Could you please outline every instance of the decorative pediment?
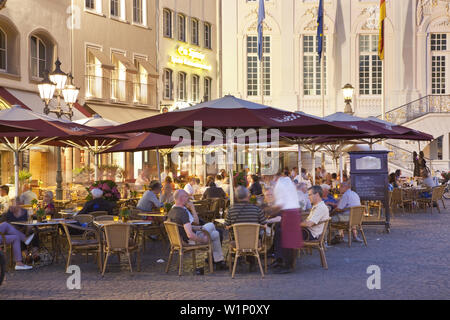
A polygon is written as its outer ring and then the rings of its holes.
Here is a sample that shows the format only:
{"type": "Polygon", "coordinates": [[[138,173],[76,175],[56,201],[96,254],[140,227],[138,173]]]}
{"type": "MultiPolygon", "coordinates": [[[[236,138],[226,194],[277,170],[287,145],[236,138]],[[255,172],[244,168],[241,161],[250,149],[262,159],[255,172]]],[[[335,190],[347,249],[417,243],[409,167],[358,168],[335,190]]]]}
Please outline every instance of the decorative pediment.
{"type": "Polygon", "coordinates": [[[417,25],[420,26],[424,20],[425,16],[429,16],[433,14],[435,12],[440,12],[445,11],[448,16],[450,16],[450,0],[417,0],[417,4],[416,15],[417,25]]]}
{"type": "MultiPolygon", "coordinates": [[[[311,19],[305,27],[304,30],[307,31],[316,31],[317,29],[318,10],[318,6],[314,6],[310,8],[303,14],[302,18],[307,16],[311,17],[308,19],[311,19]]],[[[329,30],[326,24],[324,22],[324,29],[325,31],[329,30]]]]}
{"type": "MultiPolygon", "coordinates": [[[[258,25],[258,21],[255,21],[248,27],[247,31],[252,32],[257,31],[258,25]]],[[[272,31],[272,28],[269,26],[267,24],[264,20],[263,23],[263,31],[272,31]]]]}
{"type": "Polygon", "coordinates": [[[379,28],[379,19],[380,10],[379,5],[375,5],[377,6],[373,6],[364,8],[360,14],[360,16],[367,16],[367,18],[361,28],[363,30],[371,31],[380,29],[379,28]]]}

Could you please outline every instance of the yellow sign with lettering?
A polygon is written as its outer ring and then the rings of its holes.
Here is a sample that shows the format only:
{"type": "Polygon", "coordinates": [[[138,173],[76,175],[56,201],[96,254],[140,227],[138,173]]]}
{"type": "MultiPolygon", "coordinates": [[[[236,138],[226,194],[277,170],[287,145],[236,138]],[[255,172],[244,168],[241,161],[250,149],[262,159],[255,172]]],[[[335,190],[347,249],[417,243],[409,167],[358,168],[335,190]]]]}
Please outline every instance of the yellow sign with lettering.
{"type": "Polygon", "coordinates": [[[194,49],[185,47],[180,45],[177,50],[178,56],[172,55],[171,58],[171,62],[176,64],[180,64],[192,67],[210,71],[212,70],[212,67],[204,62],[205,58],[205,54],[202,53],[194,49]]]}

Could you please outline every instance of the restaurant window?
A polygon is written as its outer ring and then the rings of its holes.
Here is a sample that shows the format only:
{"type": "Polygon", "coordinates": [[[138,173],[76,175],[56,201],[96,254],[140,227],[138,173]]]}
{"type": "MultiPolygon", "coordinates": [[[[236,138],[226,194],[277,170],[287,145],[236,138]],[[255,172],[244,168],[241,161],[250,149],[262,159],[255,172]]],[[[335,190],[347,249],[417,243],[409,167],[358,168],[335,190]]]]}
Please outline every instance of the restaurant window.
{"type": "Polygon", "coordinates": [[[133,22],[137,24],[144,24],[145,26],[146,22],[144,17],[145,7],[146,3],[144,2],[147,0],[133,0],[133,22]]]}
{"type": "Polygon", "coordinates": [[[205,22],[204,25],[204,47],[208,49],[210,49],[212,48],[211,33],[211,24],[205,22]]]}
{"type": "Polygon", "coordinates": [[[431,93],[437,95],[446,94],[448,91],[446,87],[448,78],[450,77],[450,70],[448,67],[448,63],[450,60],[450,50],[447,42],[448,34],[444,33],[432,33],[431,36],[431,83],[432,87],[431,93]]]}
{"type": "MultiPolygon", "coordinates": [[[[257,96],[261,94],[260,83],[260,79],[261,69],[259,65],[258,58],[258,36],[247,36],[247,96],[257,96]]],[[[263,78],[264,96],[271,96],[271,51],[270,36],[264,36],[263,39],[263,78]]]]}
{"type": "Polygon", "coordinates": [[[1,28],[0,31],[0,71],[6,72],[7,66],[7,39],[6,34],[1,28]]]}
{"type": "Polygon", "coordinates": [[[173,100],[173,71],[169,69],[165,69],[164,72],[163,83],[164,81],[164,99],[169,100],[173,100]]]}
{"type": "Polygon", "coordinates": [[[191,97],[193,102],[197,103],[199,100],[199,84],[200,79],[199,76],[195,75],[193,75],[192,78],[192,93],[191,97]]]}
{"type": "Polygon", "coordinates": [[[36,36],[31,36],[30,40],[31,60],[31,73],[32,77],[37,78],[44,78],[44,73],[46,69],[46,63],[47,55],[46,57],[47,48],[42,39],[36,36]]]}
{"type": "MultiPolygon", "coordinates": [[[[303,38],[303,85],[304,95],[307,96],[321,95],[321,63],[319,60],[317,46],[317,36],[313,35],[305,35],[303,38]]],[[[324,81],[325,95],[326,93],[327,70],[326,47],[326,35],[324,38],[324,45],[323,56],[324,62],[324,81]]]]}
{"type": "Polygon", "coordinates": [[[163,31],[164,37],[172,38],[172,11],[167,9],[164,9],[163,12],[163,31]]]}
{"type": "Polygon", "coordinates": [[[199,23],[197,19],[191,19],[191,43],[195,45],[199,45],[199,31],[198,29],[199,23]]]}
{"type": "Polygon", "coordinates": [[[382,95],[382,62],[379,58],[378,53],[378,35],[359,35],[359,91],[360,95],[382,95]]]}
{"type": "Polygon", "coordinates": [[[186,42],[186,18],[185,16],[180,14],[179,16],[178,14],[178,40],[181,41],[186,42]]]}
{"type": "Polygon", "coordinates": [[[203,101],[206,102],[211,100],[211,93],[212,83],[212,79],[208,77],[207,76],[204,80],[204,96],[203,101]]]}
{"type": "Polygon", "coordinates": [[[177,87],[178,91],[178,100],[181,101],[185,101],[187,100],[186,87],[186,73],[182,72],[179,72],[178,75],[177,87]]]}

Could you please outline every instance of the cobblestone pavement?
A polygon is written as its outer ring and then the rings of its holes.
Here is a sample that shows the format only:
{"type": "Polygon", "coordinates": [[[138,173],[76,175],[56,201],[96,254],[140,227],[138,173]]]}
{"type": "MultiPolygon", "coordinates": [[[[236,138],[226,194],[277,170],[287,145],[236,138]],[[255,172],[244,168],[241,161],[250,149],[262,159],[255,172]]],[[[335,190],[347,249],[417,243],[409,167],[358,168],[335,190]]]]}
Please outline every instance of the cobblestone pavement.
{"type": "Polygon", "coordinates": [[[397,214],[393,219],[391,233],[385,234],[382,227],[365,227],[369,246],[365,248],[363,244],[353,243],[351,249],[344,243],[328,248],[326,254],[330,270],[322,270],[318,253],[314,252],[312,256],[303,255],[298,259],[295,273],[284,275],[267,274],[262,280],[259,273],[249,273],[246,268],[241,268],[233,280],[226,270],[202,276],[193,276],[187,260],[184,275],[179,279],[174,262],[168,275],[164,271],[165,264],[157,264],[158,259],[167,259],[168,253],[159,241],[149,242],[143,260],[143,271],[130,274],[125,265],[119,265],[116,257],[112,258],[103,280],[92,262],[86,263],[85,257],[75,256],[73,263],[79,265],[82,271],[82,290],[68,290],[65,284],[69,275],[64,272],[64,264],[41,267],[28,272],[9,272],[5,282],[0,288],[0,299],[182,299],[198,300],[205,299],[243,300],[278,299],[450,299],[450,253],[449,249],[450,237],[450,202],[446,202],[447,209],[440,214],[436,213],[397,214]],[[368,278],[367,269],[371,265],[378,265],[381,270],[381,290],[368,290],[366,283],[368,278]]]}

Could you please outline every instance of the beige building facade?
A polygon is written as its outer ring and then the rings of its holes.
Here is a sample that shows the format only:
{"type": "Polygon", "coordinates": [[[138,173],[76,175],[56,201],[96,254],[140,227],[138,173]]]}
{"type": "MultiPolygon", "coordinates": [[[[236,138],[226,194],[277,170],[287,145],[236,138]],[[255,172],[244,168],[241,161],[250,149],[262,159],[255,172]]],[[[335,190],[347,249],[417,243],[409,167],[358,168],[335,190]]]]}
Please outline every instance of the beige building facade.
{"type": "Polygon", "coordinates": [[[158,0],[157,4],[158,12],[158,67],[160,76],[158,85],[159,91],[159,100],[162,111],[168,111],[178,109],[204,101],[218,99],[218,80],[219,76],[218,69],[219,63],[218,18],[218,0],[158,0]]]}

